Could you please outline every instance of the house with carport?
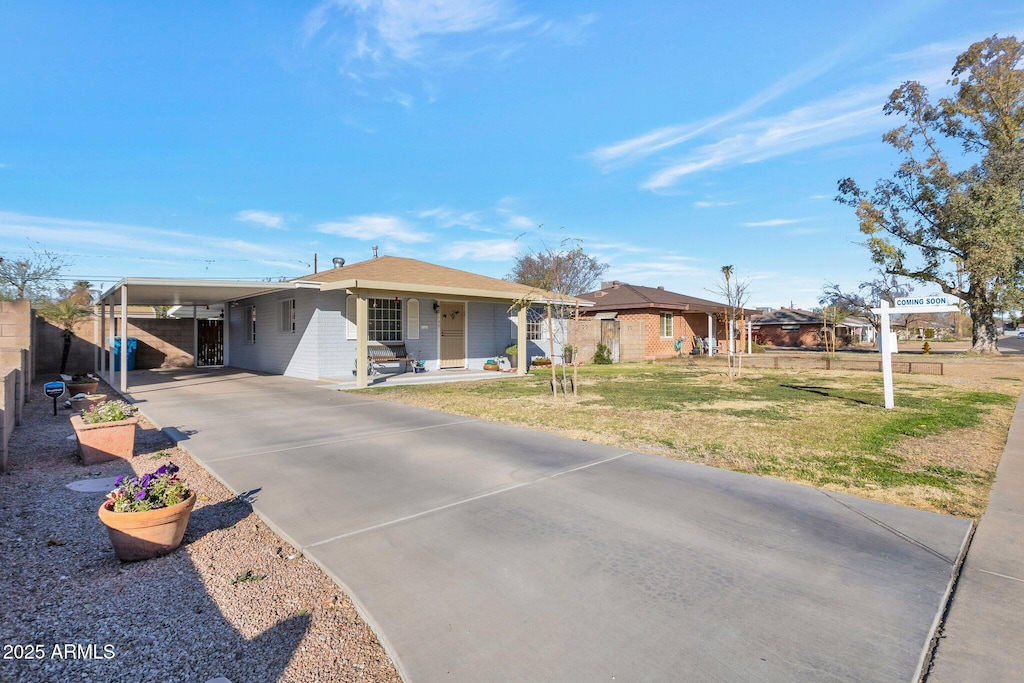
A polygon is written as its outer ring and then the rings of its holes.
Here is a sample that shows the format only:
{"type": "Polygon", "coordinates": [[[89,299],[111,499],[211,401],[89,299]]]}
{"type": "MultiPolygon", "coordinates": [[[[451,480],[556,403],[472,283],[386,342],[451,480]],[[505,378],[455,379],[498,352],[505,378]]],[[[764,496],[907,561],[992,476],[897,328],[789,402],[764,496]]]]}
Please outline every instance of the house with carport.
{"type": "MultiPolygon", "coordinates": [[[[123,312],[136,305],[178,306],[179,316],[193,310],[197,358],[210,357],[200,349],[200,324],[206,330],[202,337],[222,347],[219,365],[313,380],[355,378],[357,386],[367,386],[372,358],[402,358],[391,365],[413,362],[429,372],[481,368],[486,361],[502,354],[509,342],[518,342],[518,371],[524,374],[530,357],[546,354],[536,341],[527,340],[530,306],[562,305],[587,306],[586,302],[515,283],[409,258],[383,256],[281,282],[125,278],[99,297],[103,313],[97,326],[97,368],[114,384],[110,338],[117,334],[126,349],[127,320],[115,316],[115,305],[123,312]],[[199,316],[199,309],[222,309],[220,319],[199,316]]],[[[120,373],[121,388],[126,391],[127,375],[120,373]]]]}

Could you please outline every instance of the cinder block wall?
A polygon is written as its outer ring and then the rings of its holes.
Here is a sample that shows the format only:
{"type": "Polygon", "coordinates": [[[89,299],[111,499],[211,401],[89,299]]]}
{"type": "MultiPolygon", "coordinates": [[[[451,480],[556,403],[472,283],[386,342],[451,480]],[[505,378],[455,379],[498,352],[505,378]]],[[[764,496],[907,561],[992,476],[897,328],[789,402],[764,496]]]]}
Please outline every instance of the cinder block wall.
{"type": "Polygon", "coordinates": [[[33,381],[34,352],[32,316],[31,303],[26,299],[20,299],[15,301],[6,301],[0,300],[0,347],[9,348],[21,348],[28,349],[27,382],[33,381]]]}
{"type": "Polygon", "coordinates": [[[16,422],[17,404],[17,384],[19,371],[14,368],[0,369],[0,411],[0,472],[6,472],[8,464],[8,443],[16,422]]]}
{"type": "MultiPolygon", "coordinates": [[[[163,319],[129,318],[127,336],[138,338],[135,369],[152,369],[184,357],[187,364],[193,364],[193,321],[189,319],[163,319]]],[[[59,369],[63,343],[62,330],[37,316],[36,321],[37,338],[36,369],[37,373],[56,373],[59,369]]],[[[68,373],[91,371],[94,367],[94,355],[97,345],[93,316],[76,326],[67,368],[68,373]]],[[[119,318],[113,331],[107,328],[106,335],[109,339],[119,334],[119,318]]]]}

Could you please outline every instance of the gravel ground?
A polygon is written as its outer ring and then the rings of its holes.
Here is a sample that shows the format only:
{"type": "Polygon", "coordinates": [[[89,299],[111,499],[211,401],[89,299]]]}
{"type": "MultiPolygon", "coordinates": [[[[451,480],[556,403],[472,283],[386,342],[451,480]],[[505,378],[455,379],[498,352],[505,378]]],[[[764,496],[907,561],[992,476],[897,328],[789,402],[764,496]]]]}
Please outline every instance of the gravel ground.
{"type": "Polygon", "coordinates": [[[201,682],[223,675],[234,683],[276,681],[401,681],[390,659],[344,592],[318,568],[270,531],[243,500],[238,499],[145,420],[139,423],[133,462],[118,461],[87,467],[78,462],[67,409],[52,416],[52,403],[42,398],[41,384],[33,387],[22,425],[14,430],[10,443],[9,471],[0,481],[0,681],[201,682]],[[118,562],[96,512],[105,494],[76,492],[65,487],[70,481],[152,471],[170,459],[181,467],[181,475],[199,495],[181,548],[164,557],[137,563],[118,562]],[[264,578],[232,584],[246,570],[264,578]]]}

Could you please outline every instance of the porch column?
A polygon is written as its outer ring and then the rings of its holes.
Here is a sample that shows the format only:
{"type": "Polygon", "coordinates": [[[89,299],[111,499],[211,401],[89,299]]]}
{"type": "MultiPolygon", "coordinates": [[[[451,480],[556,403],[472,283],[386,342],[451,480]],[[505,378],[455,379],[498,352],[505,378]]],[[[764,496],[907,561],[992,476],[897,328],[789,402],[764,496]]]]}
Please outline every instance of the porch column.
{"type": "Polygon", "coordinates": [[[714,332],[714,318],[712,314],[708,314],[708,335],[707,339],[708,343],[708,356],[710,357],[714,355],[714,346],[716,339],[714,332]]]}
{"type": "Polygon", "coordinates": [[[193,320],[193,349],[194,367],[199,367],[198,348],[198,331],[197,308],[194,302],[192,306],[193,320]]]}
{"type": "Polygon", "coordinates": [[[368,346],[368,300],[364,292],[356,291],[356,388],[364,388],[368,386],[367,368],[368,346]]]}
{"type": "Polygon", "coordinates": [[[127,341],[128,309],[128,298],[127,285],[123,285],[121,289],[121,319],[120,338],[121,342],[120,349],[120,390],[122,394],[126,393],[128,388],[127,377],[127,360],[128,356],[127,341]]]}
{"type": "Polygon", "coordinates": [[[517,357],[517,375],[525,375],[527,371],[527,318],[528,306],[519,307],[517,314],[517,346],[518,350],[517,357]]]}
{"type": "MultiPolygon", "coordinates": [[[[109,320],[110,336],[112,338],[115,332],[115,320],[114,313],[113,294],[107,298],[104,304],[105,310],[109,320]]],[[[111,344],[106,347],[107,355],[107,384],[112,387],[114,386],[113,374],[114,370],[113,355],[113,346],[111,344]]]]}
{"type": "Polygon", "coordinates": [[[95,314],[95,306],[93,306],[93,325],[94,347],[94,364],[93,373],[99,373],[100,353],[100,348],[98,343],[100,320],[95,314]]]}
{"type": "MultiPolygon", "coordinates": [[[[95,371],[98,377],[101,376],[105,368],[104,365],[106,360],[105,353],[106,348],[105,341],[106,326],[105,311],[105,300],[99,302],[98,311],[99,311],[98,318],[99,325],[98,334],[98,339],[96,340],[97,352],[96,366],[95,371]]],[[[94,306],[94,313],[96,309],[94,306]]]]}
{"type": "Polygon", "coordinates": [[[223,365],[226,368],[229,364],[229,349],[230,307],[232,302],[224,302],[223,307],[224,315],[222,323],[223,365]]]}

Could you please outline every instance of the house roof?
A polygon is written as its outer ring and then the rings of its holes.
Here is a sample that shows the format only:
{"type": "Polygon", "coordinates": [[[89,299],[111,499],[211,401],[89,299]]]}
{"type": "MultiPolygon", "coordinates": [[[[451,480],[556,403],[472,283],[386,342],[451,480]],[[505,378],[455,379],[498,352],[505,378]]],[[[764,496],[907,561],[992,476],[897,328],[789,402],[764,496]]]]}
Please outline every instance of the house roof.
{"type": "Polygon", "coordinates": [[[279,282],[275,283],[233,280],[212,280],[177,278],[133,278],[123,279],[101,294],[96,301],[103,301],[110,297],[114,297],[114,303],[121,304],[120,288],[125,290],[129,307],[140,305],[204,305],[245,298],[272,291],[294,289],[295,285],[290,282],[279,282]]]}
{"type": "MultiPolygon", "coordinates": [[[[753,325],[813,325],[818,326],[822,325],[822,314],[801,309],[788,309],[784,308],[762,313],[752,320],[753,325]]],[[[872,325],[862,317],[854,316],[849,316],[839,322],[839,327],[868,327],[872,325]]]]}
{"type": "Polygon", "coordinates": [[[440,295],[466,296],[480,298],[496,298],[508,300],[529,299],[535,302],[567,303],[589,305],[584,301],[535,288],[530,286],[481,275],[405,257],[382,256],[379,257],[301,277],[293,281],[297,284],[318,283],[321,291],[361,289],[367,290],[394,291],[440,295]]]}
{"type": "MultiPolygon", "coordinates": [[[[676,293],[664,289],[614,282],[599,290],[580,295],[580,298],[595,302],[592,311],[626,310],[635,309],[653,309],[711,313],[720,313],[726,308],[727,304],[676,293]]],[[[749,314],[754,314],[754,310],[745,310],[749,314]]]]}

